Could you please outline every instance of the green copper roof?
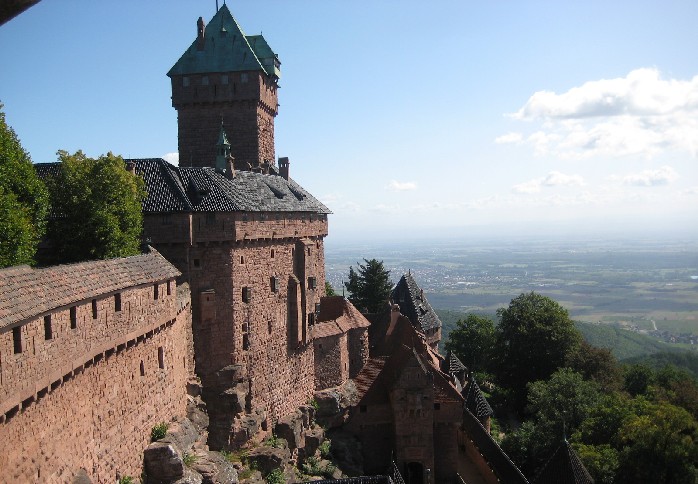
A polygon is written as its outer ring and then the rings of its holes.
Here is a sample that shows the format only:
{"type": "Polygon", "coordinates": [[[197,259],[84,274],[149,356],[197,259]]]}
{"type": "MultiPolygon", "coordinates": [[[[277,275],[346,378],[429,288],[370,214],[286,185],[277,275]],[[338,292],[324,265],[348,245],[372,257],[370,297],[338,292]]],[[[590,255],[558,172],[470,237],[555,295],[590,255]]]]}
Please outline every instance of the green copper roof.
{"type": "Polygon", "coordinates": [[[269,75],[280,77],[279,63],[278,58],[261,35],[246,36],[230,12],[228,7],[224,4],[205,27],[203,48],[199,49],[197,38],[169,71],[168,76],[179,75],[261,70],[269,75]]]}
{"type": "Polygon", "coordinates": [[[222,145],[230,146],[230,144],[227,138],[227,135],[224,129],[224,127],[221,123],[221,126],[219,134],[219,138],[217,144],[217,146],[224,146],[222,145]]]}

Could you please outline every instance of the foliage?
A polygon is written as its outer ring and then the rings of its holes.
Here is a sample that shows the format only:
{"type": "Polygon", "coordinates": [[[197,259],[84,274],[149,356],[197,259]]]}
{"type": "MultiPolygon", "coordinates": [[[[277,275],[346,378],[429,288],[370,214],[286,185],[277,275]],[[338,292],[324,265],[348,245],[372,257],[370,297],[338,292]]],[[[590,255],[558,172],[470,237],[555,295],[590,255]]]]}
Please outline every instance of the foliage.
{"type": "Polygon", "coordinates": [[[279,437],[272,433],[273,434],[262,443],[268,447],[277,448],[285,448],[289,445],[285,439],[279,437]]]}
{"type": "Polygon", "coordinates": [[[327,459],[331,456],[331,441],[330,439],[326,439],[319,445],[318,449],[322,458],[327,459]]]}
{"type": "Polygon", "coordinates": [[[624,374],[624,389],[632,395],[634,396],[646,393],[650,386],[654,381],[655,376],[653,370],[648,366],[641,364],[626,366],[624,374]]]}
{"type": "Polygon", "coordinates": [[[245,448],[241,448],[233,451],[221,450],[220,452],[226,460],[232,463],[242,463],[246,462],[249,451],[245,448]]]}
{"type": "Polygon", "coordinates": [[[498,310],[499,323],[496,329],[496,341],[495,346],[497,359],[495,373],[499,383],[509,388],[512,393],[514,407],[520,412],[526,402],[526,387],[527,383],[546,379],[559,368],[564,366],[567,355],[580,345],[581,336],[574,326],[567,311],[552,299],[533,292],[517,296],[507,307],[498,310]]]}
{"type": "Polygon", "coordinates": [[[687,411],[667,403],[662,402],[651,406],[648,413],[634,416],[625,422],[619,433],[621,444],[619,472],[617,476],[620,483],[642,482],[665,483],[694,483],[698,472],[698,425],[687,411]]]}
{"type": "Polygon", "coordinates": [[[607,444],[597,445],[574,444],[573,448],[589,473],[597,484],[610,484],[614,483],[619,464],[619,454],[616,449],[607,444]]]}
{"type": "MultiPolygon", "coordinates": [[[[585,340],[589,342],[592,346],[609,349],[616,358],[624,361],[629,359],[644,358],[651,354],[655,354],[672,352],[681,350],[672,350],[670,345],[652,338],[644,334],[638,333],[609,324],[596,324],[580,322],[575,322],[575,326],[582,333],[585,340]]],[[[698,364],[698,357],[696,361],[698,364]]]]}
{"type": "Polygon", "coordinates": [[[265,481],[269,484],[285,484],[285,479],[282,469],[274,469],[265,476],[265,481]]]}
{"type": "Polygon", "coordinates": [[[567,356],[567,366],[582,374],[585,379],[590,379],[596,381],[603,389],[607,391],[620,389],[622,385],[622,377],[621,370],[616,359],[608,349],[598,348],[591,345],[586,341],[582,341],[579,347],[571,351],[567,356]]]}
{"type": "Polygon", "coordinates": [[[38,244],[45,231],[45,221],[48,210],[48,196],[45,186],[37,176],[29,155],[22,147],[13,129],[7,125],[5,116],[0,103],[0,267],[33,263],[38,244]]]}
{"type": "Polygon", "coordinates": [[[197,455],[190,453],[185,452],[183,455],[183,462],[185,466],[190,467],[196,462],[198,458],[197,455]]]}
{"type": "Polygon", "coordinates": [[[368,260],[364,259],[365,264],[361,264],[357,263],[358,272],[351,266],[348,278],[348,282],[345,282],[345,287],[350,293],[349,300],[363,313],[377,313],[383,310],[389,298],[392,287],[390,279],[390,272],[384,268],[383,262],[375,259],[368,260]]]}
{"type": "Polygon", "coordinates": [[[337,294],[329,281],[326,281],[325,284],[325,296],[336,296],[339,294],[337,294]]]}
{"type": "Polygon", "coordinates": [[[119,484],[134,484],[135,481],[134,480],[132,476],[130,476],[126,475],[128,476],[123,476],[119,478],[118,483],[119,484]]]}
{"type": "Polygon", "coordinates": [[[671,365],[689,372],[694,378],[698,378],[698,355],[695,351],[683,350],[674,350],[672,351],[662,351],[652,354],[625,360],[625,362],[633,364],[637,363],[641,363],[652,368],[657,369],[671,365]]]}
{"type": "Polygon", "coordinates": [[[167,433],[169,426],[166,422],[162,422],[155,425],[151,430],[151,441],[155,442],[156,441],[164,438],[167,433]]]}
{"type": "Polygon", "coordinates": [[[51,197],[53,216],[48,226],[48,234],[60,262],[70,262],[128,256],[139,253],[142,228],[141,200],[145,197],[143,180],[126,171],[123,158],[109,153],[96,159],[89,158],[79,151],[72,155],[59,150],[60,172],[47,183],[51,197]]]}
{"type": "Polygon", "coordinates": [[[317,413],[317,411],[319,408],[319,404],[317,400],[313,398],[313,399],[310,400],[309,404],[317,413]]]}
{"type": "Polygon", "coordinates": [[[469,314],[458,321],[455,328],[450,333],[444,349],[453,351],[464,364],[472,371],[480,370],[487,368],[492,354],[495,341],[495,330],[494,321],[490,318],[473,314],[469,314]]]}

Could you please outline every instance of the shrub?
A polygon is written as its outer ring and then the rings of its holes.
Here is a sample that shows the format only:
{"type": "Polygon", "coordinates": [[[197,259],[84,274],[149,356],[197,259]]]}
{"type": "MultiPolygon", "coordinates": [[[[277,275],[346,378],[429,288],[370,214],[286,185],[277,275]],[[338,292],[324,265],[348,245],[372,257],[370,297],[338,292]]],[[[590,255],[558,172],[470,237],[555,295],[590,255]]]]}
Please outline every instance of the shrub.
{"type": "Polygon", "coordinates": [[[151,441],[154,442],[163,438],[164,438],[170,425],[164,422],[161,422],[153,427],[151,430],[151,441]]]}
{"type": "Polygon", "coordinates": [[[316,412],[319,408],[319,403],[313,398],[309,403],[309,404],[316,412]]]}
{"type": "Polygon", "coordinates": [[[327,439],[322,442],[318,448],[319,451],[322,458],[327,459],[330,457],[331,453],[331,440],[327,439]]]}
{"type": "Polygon", "coordinates": [[[195,463],[198,457],[194,454],[192,454],[185,452],[183,456],[183,462],[185,466],[190,467],[195,463]]]}
{"type": "Polygon", "coordinates": [[[284,484],[285,480],[283,472],[281,469],[275,469],[266,475],[265,479],[268,484],[284,484]]]}
{"type": "Polygon", "coordinates": [[[118,483],[119,484],[134,484],[134,482],[133,477],[126,475],[128,476],[123,476],[119,478],[118,483]]]}
{"type": "Polygon", "coordinates": [[[273,434],[266,440],[265,440],[263,444],[270,447],[275,448],[284,448],[287,446],[287,442],[285,439],[277,437],[275,434],[273,434]]]}

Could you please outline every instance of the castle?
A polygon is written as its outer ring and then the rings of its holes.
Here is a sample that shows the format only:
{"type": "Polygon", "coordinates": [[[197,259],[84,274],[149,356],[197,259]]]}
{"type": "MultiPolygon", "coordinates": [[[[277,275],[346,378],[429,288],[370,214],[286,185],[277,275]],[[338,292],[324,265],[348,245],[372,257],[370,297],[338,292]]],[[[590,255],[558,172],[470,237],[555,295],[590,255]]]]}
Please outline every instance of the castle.
{"type": "MultiPolygon", "coordinates": [[[[488,420],[492,410],[458,358],[438,355],[441,324],[411,274],[404,275],[392,294],[393,304],[371,324],[343,297],[325,297],[324,240],[328,232],[328,209],[291,178],[289,158],[275,159],[274,134],[280,61],[262,35],[246,36],[224,3],[207,25],[199,17],[196,38],[168,73],[172,84],[172,105],[178,111],[179,167],[156,158],[127,160],[127,169],[144,178],[148,195],[143,203],[144,237],[150,248],[140,256],[38,269],[19,267],[0,271],[0,480],[23,482],[67,482],[80,472],[98,482],[109,482],[121,475],[138,475],[152,426],[187,414],[187,384],[198,378],[209,419],[207,444],[213,450],[232,449],[271,429],[283,418],[312,400],[317,391],[356,382],[357,398],[344,413],[342,426],[362,442],[366,472],[381,474],[392,460],[410,483],[454,482],[463,475],[471,482],[527,482],[489,436],[488,420]]],[[[56,164],[37,165],[40,175],[49,177],[56,164]]]]}

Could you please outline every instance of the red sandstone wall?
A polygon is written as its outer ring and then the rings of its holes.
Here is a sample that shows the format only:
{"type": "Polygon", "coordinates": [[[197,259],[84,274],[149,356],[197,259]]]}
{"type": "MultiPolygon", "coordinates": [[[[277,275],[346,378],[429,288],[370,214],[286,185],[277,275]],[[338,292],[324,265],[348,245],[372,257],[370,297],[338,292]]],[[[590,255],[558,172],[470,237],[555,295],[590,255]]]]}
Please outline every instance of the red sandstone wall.
{"type": "Polygon", "coordinates": [[[345,333],[316,339],[313,341],[314,351],[315,379],[315,389],[324,389],[340,385],[349,378],[349,369],[347,336],[345,333]]]}
{"type": "Polygon", "coordinates": [[[97,313],[94,319],[92,300],[83,301],[75,305],[76,316],[75,329],[71,328],[71,307],[58,308],[51,313],[51,339],[46,339],[43,315],[21,325],[22,353],[14,354],[12,329],[0,334],[0,414],[4,413],[70,372],[87,360],[174,318],[177,310],[176,284],[172,280],[167,283],[158,283],[158,299],[154,300],[154,284],[120,292],[122,310],[116,311],[114,294],[107,294],[95,299],[97,313]]]}
{"type": "Polygon", "coordinates": [[[349,378],[355,378],[361,370],[368,359],[369,355],[369,349],[368,328],[361,328],[359,329],[353,329],[348,332],[348,347],[349,369],[349,378]]]}
{"type": "MultiPolygon", "coordinates": [[[[138,316],[148,314],[155,319],[144,319],[126,344],[115,346],[59,380],[45,392],[40,392],[35,401],[28,402],[22,410],[7,418],[0,425],[0,482],[67,482],[82,467],[94,482],[114,482],[117,475],[140,476],[143,450],[149,442],[150,430],[157,423],[171,420],[172,416],[185,414],[186,403],[186,380],[193,370],[190,351],[191,331],[191,314],[188,306],[174,306],[180,313],[153,330],[149,330],[150,322],[159,320],[160,313],[151,313],[148,309],[154,307],[138,289],[133,296],[140,295],[145,306],[138,316]],[[159,354],[162,347],[164,368],[160,368],[159,354]]],[[[57,338],[56,343],[65,342],[66,336],[57,338]]],[[[180,294],[180,301],[186,300],[186,294],[180,294]]],[[[52,360],[59,367],[59,360],[52,360]]]]}
{"type": "Polygon", "coordinates": [[[254,165],[265,160],[275,162],[274,139],[274,118],[277,113],[278,102],[276,85],[261,72],[233,72],[224,74],[215,74],[180,76],[172,77],[172,104],[178,112],[178,133],[180,160],[181,166],[200,166],[215,166],[215,146],[218,140],[222,117],[231,147],[231,152],[236,160],[254,165]],[[223,76],[227,76],[227,84],[223,84],[223,76]],[[184,77],[188,79],[189,86],[185,86],[184,77]]]}

